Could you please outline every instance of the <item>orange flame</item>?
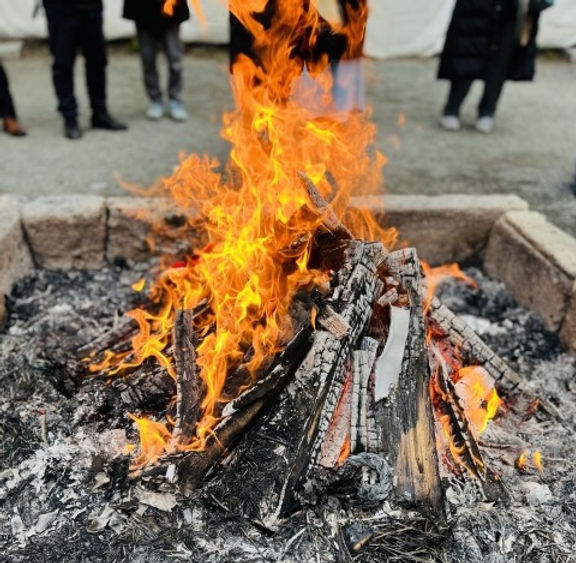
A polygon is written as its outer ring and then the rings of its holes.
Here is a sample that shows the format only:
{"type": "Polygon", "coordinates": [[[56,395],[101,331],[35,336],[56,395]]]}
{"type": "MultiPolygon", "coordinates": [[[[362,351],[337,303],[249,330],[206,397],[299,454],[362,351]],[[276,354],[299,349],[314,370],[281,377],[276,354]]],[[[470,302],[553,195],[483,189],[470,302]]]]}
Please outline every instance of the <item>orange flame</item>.
{"type": "Polygon", "coordinates": [[[526,469],[527,465],[528,458],[527,456],[527,452],[523,451],[518,457],[515,462],[515,466],[519,471],[523,471],[526,469]]]}
{"type": "Polygon", "coordinates": [[[457,263],[446,264],[436,267],[431,267],[426,261],[421,261],[421,265],[425,275],[426,293],[424,300],[424,314],[428,311],[432,300],[436,293],[438,286],[444,281],[448,279],[456,279],[464,282],[473,287],[477,286],[476,282],[462,271],[457,263]]]}
{"type": "Polygon", "coordinates": [[[494,418],[501,403],[500,399],[494,386],[494,380],[482,367],[476,366],[462,367],[455,376],[456,384],[456,391],[463,404],[470,425],[476,436],[480,436],[485,430],[490,420],[494,418]]]}
{"type": "MultiPolygon", "coordinates": [[[[386,159],[374,148],[375,126],[368,121],[369,113],[357,108],[345,111],[333,101],[335,78],[328,55],[322,53],[320,37],[340,37],[344,46],[342,59],[353,59],[361,55],[367,16],[366,0],[346,4],[340,23],[328,24],[313,3],[288,0],[230,0],[229,8],[253,39],[250,56],[241,54],[233,63],[232,88],[237,109],[224,117],[223,137],[232,144],[229,165],[224,168],[214,159],[192,155],[183,160],[179,168],[162,184],[188,217],[199,211],[210,243],[206,249],[164,271],[151,288],[149,296],[153,306],[127,313],[138,323],[139,332],[134,338],[131,356],[106,357],[99,367],[111,368],[108,373],[136,366],[152,356],[176,378],[169,354],[175,311],[206,303],[208,310],[194,321],[199,340],[197,363],[206,391],[202,404],[202,416],[189,440],[175,440],[167,426],[134,416],[140,432],[140,453],[135,465],[148,463],[171,449],[200,449],[217,422],[222,405],[232,398],[224,392],[227,375],[242,363],[254,378],[264,359],[280,351],[293,332],[289,310],[294,295],[300,291],[328,287],[328,272],[309,267],[313,235],[324,218],[313,210],[298,173],[305,173],[341,220],[360,238],[391,242],[394,233],[380,230],[371,216],[347,208],[351,193],[381,190],[381,169],[386,159]]],[[[167,11],[174,8],[171,0],[165,3],[167,11]]]]}
{"type": "Polygon", "coordinates": [[[538,470],[539,472],[543,473],[544,470],[542,460],[542,455],[540,451],[535,451],[532,456],[532,460],[533,464],[538,470]]]}

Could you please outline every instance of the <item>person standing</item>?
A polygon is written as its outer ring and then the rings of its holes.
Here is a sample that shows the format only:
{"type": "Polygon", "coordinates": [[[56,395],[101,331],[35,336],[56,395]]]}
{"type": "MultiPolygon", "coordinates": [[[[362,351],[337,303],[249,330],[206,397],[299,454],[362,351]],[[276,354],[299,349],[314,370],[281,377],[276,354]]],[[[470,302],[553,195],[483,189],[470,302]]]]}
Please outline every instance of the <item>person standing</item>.
{"type": "Polygon", "coordinates": [[[478,107],[476,130],[483,133],[489,133],[493,130],[495,112],[506,80],[530,81],[534,78],[539,11],[528,7],[534,0],[457,0],[441,57],[437,78],[450,80],[450,90],[440,123],[441,127],[449,131],[458,131],[461,126],[459,116],[460,107],[467,95],[474,80],[479,79],[484,81],[484,91],[478,107]]]}
{"type": "Polygon", "coordinates": [[[123,17],[134,21],[136,25],[143,73],[144,84],[150,103],[146,116],[150,119],[159,120],[164,114],[163,97],[156,62],[159,44],[163,47],[168,63],[169,78],[168,82],[169,114],[175,121],[183,121],[187,119],[188,115],[181,98],[183,85],[182,72],[182,47],[179,36],[179,28],[181,23],[189,19],[190,13],[186,0],[177,0],[173,2],[170,15],[163,11],[164,0],[125,0],[124,4],[123,17]]]}
{"type": "Polygon", "coordinates": [[[53,56],[52,73],[53,82],[58,102],[58,109],[64,120],[64,135],[70,139],[79,139],[83,135],[78,123],[78,107],[74,92],[74,66],[77,53],[81,51],[85,61],[87,87],[92,111],[91,124],[93,128],[115,131],[127,130],[127,126],[113,118],[108,111],[106,92],[106,73],[107,57],[105,40],[103,32],[103,9],[102,0],[43,0],[47,19],[50,47],[53,56]]]}
{"type": "Polygon", "coordinates": [[[8,78],[4,68],[0,60],[0,116],[3,120],[3,131],[12,136],[24,136],[27,134],[18,121],[13,100],[10,92],[8,78]]]}

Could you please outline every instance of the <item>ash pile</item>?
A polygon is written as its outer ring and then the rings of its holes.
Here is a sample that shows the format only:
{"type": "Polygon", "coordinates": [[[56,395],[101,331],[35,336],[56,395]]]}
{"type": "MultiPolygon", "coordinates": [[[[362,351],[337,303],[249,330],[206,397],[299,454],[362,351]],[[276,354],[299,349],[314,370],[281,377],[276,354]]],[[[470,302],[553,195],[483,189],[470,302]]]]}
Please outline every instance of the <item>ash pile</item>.
{"type": "MultiPolygon", "coordinates": [[[[143,271],[110,268],[89,273],[41,271],[18,284],[9,302],[9,322],[0,336],[0,375],[4,391],[0,406],[2,445],[0,492],[4,507],[0,522],[0,538],[6,560],[13,561],[353,561],[486,561],[570,561],[575,548],[576,512],[574,484],[575,362],[532,314],[518,308],[502,288],[472,269],[478,288],[452,284],[442,293],[442,302],[422,299],[420,269],[414,252],[385,253],[379,245],[353,244],[340,255],[346,257],[316,315],[309,315],[318,302],[311,298],[299,302],[300,329],[264,371],[260,380],[222,408],[221,419],[203,450],[163,453],[156,463],[134,471],[135,427],[128,414],[164,413],[184,430],[197,403],[193,370],[181,369],[176,381],[154,361],[147,361],[126,378],[88,373],[80,357],[88,348],[122,346],[133,328],[119,317],[122,311],[147,303],[130,288],[143,271]],[[450,369],[455,349],[493,374],[502,404],[480,436],[450,369]],[[455,313],[463,313],[494,351],[491,355],[455,313]],[[387,369],[384,386],[377,360],[385,356],[387,369]],[[411,395],[410,401],[399,401],[398,388],[411,395]]],[[[198,337],[181,326],[173,331],[176,366],[198,337]]],[[[181,321],[193,312],[181,312],[181,321]]]]}

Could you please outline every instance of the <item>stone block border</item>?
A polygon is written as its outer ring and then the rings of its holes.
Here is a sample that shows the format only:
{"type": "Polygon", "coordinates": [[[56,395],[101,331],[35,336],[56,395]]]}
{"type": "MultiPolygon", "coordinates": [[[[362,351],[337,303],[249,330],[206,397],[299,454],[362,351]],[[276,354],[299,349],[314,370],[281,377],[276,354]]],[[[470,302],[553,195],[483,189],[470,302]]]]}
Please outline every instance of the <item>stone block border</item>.
{"type": "MultiPolygon", "coordinates": [[[[421,257],[434,265],[450,262],[484,262],[485,269],[492,276],[503,281],[519,303],[537,312],[550,330],[557,331],[567,347],[576,352],[576,240],[551,224],[541,214],[530,211],[526,202],[513,195],[450,195],[441,196],[405,195],[372,196],[353,199],[352,205],[370,209],[381,226],[398,228],[400,244],[417,246],[421,257]]],[[[181,241],[190,240],[196,248],[204,243],[203,233],[194,227],[194,213],[185,214],[166,199],[106,198],[82,195],[45,197],[27,201],[15,196],[0,196],[0,326],[5,315],[4,298],[15,282],[36,267],[70,269],[97,268],[120,259],[130,264],[169,252],[176,254],[186,250],[181,241]]]]}

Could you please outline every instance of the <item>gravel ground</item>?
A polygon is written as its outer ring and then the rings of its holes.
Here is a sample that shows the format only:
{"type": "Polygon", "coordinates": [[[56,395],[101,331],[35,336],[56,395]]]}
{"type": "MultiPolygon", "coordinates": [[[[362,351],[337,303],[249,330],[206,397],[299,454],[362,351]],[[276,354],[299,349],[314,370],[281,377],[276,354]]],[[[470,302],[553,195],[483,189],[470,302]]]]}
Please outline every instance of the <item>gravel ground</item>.
{"type": "MultiPolygon", "coordinates": [[[[533,84],[507,84],[505,90],[495,132],[489,136],[481,136],[467,126],[474,121],[474,105],[479,97],[480,85],[476,84],[463,112],[466,128],[458,134],[440,132],[436,123],[448,86],[435,80],[436,60],[367,61],[366,73],[369,97],[379,129],[380,145],[390,158],[386,173],[386,188],[393,193],[514,193],[528,200],[533,207],[542,210],[558,225],[576,235],[576,199],[570,187],[576,154],[576,96],[576,67],[562,60],[541,57],[537,79],[533,84]],[[402,113],[406,118],[405,126],[398,126],[398,116],[402,113]]],[[[176,124],[167,119],[157,123],[148,122],[143,115],[146,105],[137,55],[125,45],[111,49],[109,68],[109,99],[112,113],[130,125],[129,132],[115,133],[88,131],[80,143],[63,139],[50,79],[50,60],[43,45],[25,49],[24,58],[6,61],[19,111],[30,132],[30,136],[21,140],[0,136],[0,193],[16,193],[28,196],[64,193],[122,194],[117,178],[148,185],[160,176],[168,174],[177,162],[179,151],[206,153],[225,158],[228,146],[219,137],[222,111],[233,106],[229,90],[226,52],[222,49],[190,48],[185,60],[185,99],[192,115],[186,124],[176,124]]],[[[88,116],[82,64],[77,64],[77,80],[83,123],[87,124],[88,116]]]]}

